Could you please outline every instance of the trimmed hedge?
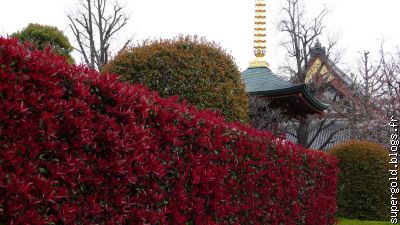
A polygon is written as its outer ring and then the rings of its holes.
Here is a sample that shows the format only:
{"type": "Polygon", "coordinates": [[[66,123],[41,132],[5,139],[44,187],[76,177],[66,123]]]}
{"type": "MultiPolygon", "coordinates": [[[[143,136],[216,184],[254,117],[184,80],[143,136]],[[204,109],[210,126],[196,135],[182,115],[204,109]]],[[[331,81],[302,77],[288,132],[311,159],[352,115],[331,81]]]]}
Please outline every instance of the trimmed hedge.
{"type": "Polygon", "coordinates": [[[390,217],[390,184],[388,179],[388,175],[390,167],[390,160],[388,151],[382,146],[372,142],[367,141],[351,140],[337,145],[329,150],[329,154],[335,156],[339,161],[340,174],[339,174],[337,202],[338,206],[338,215],[348,218],[352,218],[368,220],[388,220],[390,217]]]}
{"type": "Polygon", "coordinates": [[[121,75],[121,80],[145,85],[163,97],[168,97],[176,95],[182,100],[187,101],[200,109],[212,109],[220,112],[230,122],[239,120],[244,123],[249,122],[248,113],[248,97],[240,78],[240,72],[232,56],[227,53],[220,45],[214,42],[209,42],[202,38],[197,38],[197,36],[179,36],[172,39],[148,40],[137,46],[121,51],[111,62],[104,66],[104,71],[111,73],[115,73],[121,75]]]}
{"type": "Polygon", "coordinates": [[[242,224],[283,224],[287,225],[304,224],[311,225],[334,224],[336,211],[335,196],[337,169],[336,160],[326,154],[305,149],[275,137],[271,133],[258,131],[238,123],[224,123],[224,118],[210,111],[198,111],[192,106],[178,103],[177,98],[163,98],[141,86],[118,82],[118,76],[106,74],[101,76],[95,71],[81,66],[68,65],[63,58],[50,52],[40,52],[19,44],[14,40],[0,38],[0,223],[11,224],[242,224]]]}

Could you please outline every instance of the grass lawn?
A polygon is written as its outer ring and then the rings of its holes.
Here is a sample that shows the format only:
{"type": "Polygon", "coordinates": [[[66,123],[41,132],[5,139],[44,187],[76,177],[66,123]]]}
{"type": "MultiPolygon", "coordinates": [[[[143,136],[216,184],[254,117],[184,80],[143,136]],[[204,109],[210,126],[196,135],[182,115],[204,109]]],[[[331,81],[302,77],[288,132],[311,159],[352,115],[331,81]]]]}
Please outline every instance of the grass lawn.
{"type": "Polygon", "coordinates": [[[337,224],[340,225],[391,225],[393,224],[389,221],[366,221],[351,219],[342,218],[338,218],[339,223],[337,224]]]}

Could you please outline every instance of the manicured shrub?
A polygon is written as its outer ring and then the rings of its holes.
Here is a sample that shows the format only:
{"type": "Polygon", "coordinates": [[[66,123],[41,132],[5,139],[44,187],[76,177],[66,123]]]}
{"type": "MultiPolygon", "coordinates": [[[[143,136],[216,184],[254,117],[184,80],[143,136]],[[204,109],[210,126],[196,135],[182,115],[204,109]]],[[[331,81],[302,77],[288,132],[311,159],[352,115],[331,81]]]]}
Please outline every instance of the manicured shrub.
{"type": "Polygon", "coordinates": [[[63,58],[48,51],[41,52],[17,43],[17,40],[0,39],[0,223],[9,224],[257,224],[314,225],[333,224],[336,207],[335,196],[337,168],[335,159],[325,153],[308,150],[274,137],[271,133],[258,131],[238,123],[225,123],[224,118],[211,111],[198,111],[192,106],[178,102],[177,98],[162,98],[142,86],[119,82],[116,75],[105,74],[100,76],[96,71],[80,66],[68,65],[63,58]]]}
{"type": "Polygon", "coordinates": [[[352,140],[344,143],[339,144],[329,150],[329,154],[333,155],[338,158],[340,171],[338,186],[338,194],[337,198],[338,210],[338,215],[348,218],[352,218],[372,220],[387,220],[390,216],[390,195],[389,191],[390,186],[388,178],[389,169],[390,169],[388,152],[381,146],[372,142],[352,140]]]}
{"type": "Polygon", "coordinates": [[[43,50],[47,47],[53,48],[56,53],[61,55],[67,58],[69,63],[74,63],[74,60],[71,55],[73,48],[69,41],[69,39],[65,36],[63,32],[58,29],[57,27],[45,25],[38,24],[34,24],[30,23],[27,27],[20,31],[16,32],[11,35],[14,38],[18,38],[22,42],[28,41],[35,45],[36,48],[43,50]]]}
{"type": "Polygon", "coordinates": [[[231,55],[227,54],[218,44],[194,37],[187,36],[185,37],[181,36],[173,39],[146,41],[142,44],[119,53],[109,64],[105,66],[104,71],[115,73],[121,75],[122,80],[137,83],[142,83],[151,89],[156,91],[163,97],[167,97],[176,95],[201,109],[209,108],[214,110],[218,110],[230,121],[239,120],[243,122],[248,121],[248,99],[240,79],[240,72],[231,55]]]}

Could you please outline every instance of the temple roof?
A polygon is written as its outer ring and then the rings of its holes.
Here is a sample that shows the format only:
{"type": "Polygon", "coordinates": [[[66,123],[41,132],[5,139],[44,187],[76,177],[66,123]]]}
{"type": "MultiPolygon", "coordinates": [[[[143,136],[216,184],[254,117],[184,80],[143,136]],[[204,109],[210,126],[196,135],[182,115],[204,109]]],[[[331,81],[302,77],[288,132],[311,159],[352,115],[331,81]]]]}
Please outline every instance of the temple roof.
{"type": "Polygon", "coordinates": [[[291,117],[304,117],[310,114],[323,114],[323,111],[327,109],[328,105],[320,103],[308,90],[305,84],[295,85],[279,76],[275,75],[268,67],[269,67],[264,57],[266,52],[266,8],[266,0],[256,0],[255,15],[254,38],[254,47],[253,47],[256,58],[250,63],[250,67],[241,73],[241,78],[245,85],[246,92],[257,97],[268,99],[270,107],[278,108],[291,117]]]}
{"type": "Polygon", "coordinates": [[[255,68],[249,68],[241,73],[241,77],[245,84],[245,89],[248,93],[264,91],[270,91],[274,90],[279,89],[289,88],[294,86],[293,84],[276,75],[269,69],[265,67],[257,67],[255,68]]]}
{"type": "MultiPolygon", "coordinates": [[[[322,46],[318,39],[317,41],[313,47],[310,47],[310,63],[309,61],[307,71],[309,72],[311,67],[319,60],[326,64],[331,71],[342,81],[348,86],[354,85],[353,84],[353,80],[346,74],[340,69],[338,68],[334,62],[330,60],[326,52],[326,48],[322,46]]],[[[320,64],[319,67],[321,66],[320,64]]]]}
{"type": "Polygon", "coordinates": [[[271,100],[271,105],[280,108],[286,108],[285,111],[293,116],[303,116],[307,114],[320,114],[330,106],[320,102],[310,93],[305,84],[295,85],[279,76],[274,74],[271,70],[266,67],[255,67],[253,68],[249,68],[241,73],[241,77],[245,85],[245,89],[248,94],[267,98],[271,100]]]}

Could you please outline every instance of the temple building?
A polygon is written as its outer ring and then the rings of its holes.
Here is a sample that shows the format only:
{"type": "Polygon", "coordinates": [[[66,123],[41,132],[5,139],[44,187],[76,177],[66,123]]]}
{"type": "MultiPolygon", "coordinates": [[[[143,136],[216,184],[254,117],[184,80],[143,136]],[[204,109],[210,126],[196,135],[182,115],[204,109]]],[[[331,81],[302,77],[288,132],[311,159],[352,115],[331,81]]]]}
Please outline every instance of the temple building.
{"type": "MultiPolygon", "coordinates": [[[[343,72],[327,57],[325,47],[324,49],[318,41],[310,50],[310,59],[306,71],[305,83],[297,84],[292,83],[275,74],[270,70],[269,65],[265,60],[267,34],[266,33],[266,0],[256,0],[254,38],[254,50],[255,58],[246,70],[241,73],[241,77],[249,96],[267,100],[270,107],[278,109],[282,112],[289,118],[290,122],[285,124],[286,135],[287,139],[297,142],[296,134],[298,127],[299,121],[309,118],[313,118],[308,126],[308,137],[310,145],[306,147],[325,150],[331,147],[335,144],[350,139],[350,133],[347,128],[348,122],[347,118],[340,117],[339,111],[336,118],[332,117],[337,109],[325,103],[334,103],[343,99],[352,94],[351,88],[352,84],[352,80],[343,72]],[[314,96],[308,88],[311,82],[318,85],[319,82],[326,82],[330,85],[320,93],[313,91],[319,96],[314,96]],[[329,111],[329,118],[324,116],[329,111]]],[[[346,110],[345,107],[339,110],[346,110]]]]}
{"type": "MultiPolygon", "coordinates": [[[[306,71],[306,76],[305,81],[307,85],[313,82],[317,85],[324,85],[323,91],[318,97],[324,101],[330,103],[330,107],[327,111],[327,116],[320,120],[315,120],[310,123],[309,128],[309,139],[313,139],[312,143],[308,147],[316,149],[326,150],[332,147],[336,144],[351,139],[351,131],[348,118],[345,116],[350,114],[353,107],[359,107],[361,94],[356,91],[356,85],[350,77],[340,69],[336,65],[327,55],[325,48],[321,46],[321,42],[317,41],[314,46],[310,48],[310,59],[306,71]],[[352,105],[347,100],[352,99],[352,105]]],[[[286,136],[288,140],[296,141],[296,137],[291,134],[295,133],[295,128],[291,127],[288,131],[286,136]]]]}
{"type": "Polygon", "coordinates": [[[241,73],[241,78],[245,85],[246,92],[251,96],[255,96],[269,100],[271,107],[280,109],[290,117],[297,118],[304,117],[310,114],[322,114],[329,106],[320,102],[310,93],[305,84],[294,84],[273,73],[269,68],[269,64],[264,59],[266,51],[266,8],[265,0],[256,0],[254,39],[254,49],[255,59],[250,63],[249,68],[241,73]]]}
{"type": "Polygon", "coordinates": [[[319,82],[329,82],[329,86],[328,90],[324,90],[323,97],[330,101],[337,101],[350,96],[353,94],[351,88],[354,84],[352,79],[348,76],[341,70],[328,58],[325,48],[321,46],[321,42],[317,41],[314,46],[310,48],[310,58],[306,72],[306,76],[305,80],[306,84],[307,84],[313,81],[318,83],[319,82]]]}

